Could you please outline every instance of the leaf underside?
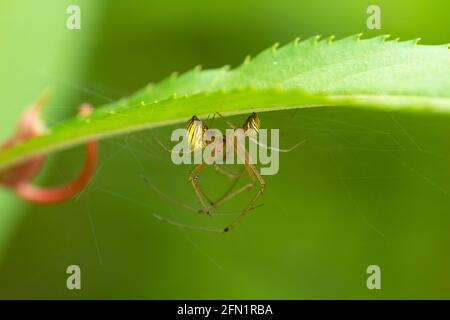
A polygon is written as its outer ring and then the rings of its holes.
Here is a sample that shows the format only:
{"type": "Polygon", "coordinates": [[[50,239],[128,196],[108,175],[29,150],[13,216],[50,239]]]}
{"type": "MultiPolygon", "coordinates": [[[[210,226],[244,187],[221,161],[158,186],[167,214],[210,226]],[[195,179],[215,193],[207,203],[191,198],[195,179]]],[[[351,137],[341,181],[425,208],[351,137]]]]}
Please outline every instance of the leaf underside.
{"type": "Polygon", "coordinates": [[[419,45],[416,40],[400,42],[396,40],[388,41],[386,35],[369,39],[361,39],[360,34],[337,41],[331,39],[320,40],[317,36],[303,41],[297,40],[279,49],[276,45],[262,52],[252,60],[248,58],[238,67],[232,70],[227,67],[204,71],[196,68],[180,76],[173,75],[155,85],[150,85],[131,96],[114,103],[97,108],[88,118],[74,117],[49,129],[46,134],[22,142],[0,153],[0,171],[37,155],[42,155],[90,141],[154,127],[183,122],[195,114],[200,117],[217,112],[227,115],[287,109],[326,106],[351,106],[410,111],[450,113],[450,52],[447,45],[419,45]]]}

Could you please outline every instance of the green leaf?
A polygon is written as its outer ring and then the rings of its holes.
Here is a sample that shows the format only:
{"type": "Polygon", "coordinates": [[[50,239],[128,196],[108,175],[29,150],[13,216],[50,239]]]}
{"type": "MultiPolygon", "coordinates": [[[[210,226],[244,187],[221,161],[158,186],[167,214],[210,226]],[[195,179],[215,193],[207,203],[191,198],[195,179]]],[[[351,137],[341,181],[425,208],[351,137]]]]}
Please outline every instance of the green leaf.
{"type": "Polygon", "coordinates": [[[89,141],[141,130],[185,121],[194,114],[201,117],[218,111],[226,115],[286,109],[326,106],[353,106],[427,112],[450,112],[450,57],[448,45],[433,46],[417,44],[417,40],[401,42],[387,41],[385,36],[362,40],[358,34],[335,42],[331,38],[321,41],[316,37],[301,41],[297,40],[279,49],[276,45],[262,52],[253,60],[247,58],[242,65],[233,70],[226,68],[202,71],[196,68],[178,77],[173,75],[155,86],[150,85],[132,96],[112,104],[97,108],[89,118],[74,117],[50,129],[47,134],[28,140],[0,153],[0,169],[4,169],[38,154],[45,154],[89,141]]]}

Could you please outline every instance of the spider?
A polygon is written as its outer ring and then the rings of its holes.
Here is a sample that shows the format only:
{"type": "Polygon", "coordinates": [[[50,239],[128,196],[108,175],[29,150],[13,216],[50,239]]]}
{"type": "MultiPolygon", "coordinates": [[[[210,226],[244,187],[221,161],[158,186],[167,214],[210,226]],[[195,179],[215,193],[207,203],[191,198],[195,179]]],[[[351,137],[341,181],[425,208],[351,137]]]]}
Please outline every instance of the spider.
{"type": "MultiPolygon", "coordinates": [[[[246,171],[251,181],[238,189],[233,191],[235,184],[234,182],[222,197],[214,201],[210,200],[202,189],[199,184],[199,177],[206,164],[205,161],[195,166],[190,172],[188,176],[188,180],[191,184],[195,192],[203,207],[201,210],[210,215],[210,210],[215,208],[234,198],[245,190],[253,188],[257,186],[256,192],[242,211],[230,224],[223,229],[223,232],[228,232],[234,228],[240,221],[252,208],[254,204],[262,194],[265,188],[266,183],[256,168],[251,162],[248,152],[237,147],[235,138],[233,141],[233,147],[238,158],[243,162],[244,168],[237,175],[224,170],[221,166],[215,165],[216,170],[225,175],[231,178],[235,181],[246,171]]],[[[208,143],[215,143],[214,139],[207,142],[203,142],[203,136],[208,129],[207,125],[202,122],[194,115],[186,124],[186,128],[191,149],[195,149],[199,147],[204,149],[208,143]]],[[[256,113],[251,113],[242,126],[243,131],[253,130],[253,135],[258,134],[260,127],[260,120],[256,113]]],[[[225,149],[227,140],[225,134],[221,142],[225,149]]],[[[225,120],[232,129],[236,130],[236,126],[225,120]]],[[[224,157],[228,156],[224,153],[224,157]]]]}
{"type": "MultiPolygon", "coordinates": [[[[235,152],[237,157],[243,165],[243,168],[237,172],[232,171],[224,166],[214,163],[212,164],[216,171],[224,175],[232,180],[231,184],[224,194],[216,200],[211,200],[203,190],[199,183],[201,173],[207,164],[204,159],[198,164],[191,169],[188,175],[188,180],[194,190],[196,195],[202,206],[197,212],[206,214],[211,216],[214,215],[213,210],[233,199],[240,194],[245,191],[256,187],[256,191],[242,211],[240,211],[237,217],[233,220],[224,228],[213,228],[188,225],[169,220],[158,215],[154,214],[155,217],[167,223],[180,227],[216,232],[226,233],[235,228],[248,212],[262,205],[255,206],[256,202],[264,192],[266,185],[265,181],[253,163],[247,150],[238,147],[236,139],[232,138],[233,144],[232,148],[235,152]],[[236,185],[239,179],[245,172],[249,177],[249,182],[235,190],[236,185]]],[[[198,151],[203,151],[209,144],[216,143],[222,144],[222,148],[226,150],[228,138],[225,134],[219,141],[204,139],[204,137],[209,128],[206,123],[201,121],[195,115],[187,121],[185,128],[189,147],[189,154],[198,151]]],[[[258,142],[256,139],[260,129],[260,120],[258,116],[255,112],[251,113],[240,128],[235,126],[220,114],[216,112],[219,117],[223,119],[234,132],[239,129],[249,133],[249,139],[264,148],[281,152],[290,152],[304,142],[303,141],[298,143],[289,149],[277,149],[266,146],[258,142]]],[[[174,202],[178,202],[154,187],[149,180],[144,177],[144,179],[152,188],[165,197],[174,202]]],[[[156,140],[167,152],[175,152],[167,148],[157,139],[156,140]]],[[[196,211],[191,207],[181,203],[181,205],[193,211],[196,211]]],[[[228,153],[224,153],[222,157],[226,158],[228,153]]]]}

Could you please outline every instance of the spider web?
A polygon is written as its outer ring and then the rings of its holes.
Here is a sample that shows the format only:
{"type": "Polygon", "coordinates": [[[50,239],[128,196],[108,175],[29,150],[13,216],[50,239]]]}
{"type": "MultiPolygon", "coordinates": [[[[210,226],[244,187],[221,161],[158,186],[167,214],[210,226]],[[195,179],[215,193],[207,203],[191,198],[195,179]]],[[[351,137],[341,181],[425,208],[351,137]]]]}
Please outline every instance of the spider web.
{"type": "MultiPolygon", "coordinates": [[[[145,243],[143,228],[163,240],[149,243],[149,249],[162,259],[167,259],[167,251],[181,246],[200,262],[213,267],[220,273],[227,273],[227,254],[238,254],[248,250],[257,250],[250,239],[260,238],[261,234],[274,235],[284,240],[284,247],[318,241],[318,236],[307,229],[328,233],[323,243],[334,241],[336,246],[347,246],[356,239],[368,244],[398,245],[395,228],[408,218],[423,222],[421,215],[434,208],[434,218],[445,223],[444,208],[449,204],[450,172],[447,166],[450,154],[441,150],[450,150],[448,141],[435,137],[448,136],[447,119],[359,110],[326,108],[260,114],[263,127],[281,129],[281,147],[293,145],[301,139],[308,138],[308,143],[297,150],[280,156],[280,173],[267,179],[267,189],[262,198],[264,206],[251,212],[227,241],[210,233],[194,232],[162,223],[154,218],[153,214],[160,214],[174,220],[201,225],[225,225],[229,217],[210,218],[204,215],[190,213],[181,205],[174,204],[161,194],[193,207],[201,207],[186,179],[190,166],[173,166],[168,155],[154,140],[155,136],[169,145],[171,128],[161,128],[130,134],[101,142],[100,158],[96,172],[89,184],[72,202],[64,206],[64,213],[61,208],[48,209],[31,207],[31,215],[49,214],[49,221],[58,223],[60,230],[56,233],[61,240],[58,250],[49,256],[56,259],[55,265],[65,265],[80,254],[77,250],[81,238],[101,269],[108,269],[116,260],[111,252],[118,246],[112,234],[124,227],[124,242],[135,243],[128,228],[133,228],[145,243]],[[241,238],[246,241],[239,249],[228,245],[241,238]],[[161,193],[149,187],[142,179],[142,175],[148,178],[161,193]],[[78,230],[70,228],[72,219],[76,219],[78,230]],[[225,254],[214,246],[228,250],[225,254]],[[404,204],[409,201],[417,206],[404,204]]],[[[67,161],[76,165],[82,157],[82,149],[69,151],[67,155],[52,157],[47,165],[50,178],[45,173],[42,182],[53,184],[70,179],[71,173],[67,161]]],[[[208,189],[226,188],[228,182],[212,171],[203,178],[208,189]]],[[[41,232],[49,226],[39,218],[29,218],[17,237],[31,241],[22,235],[38,223],[41,232]]],[[[72,89],[81,90],[98,98],[105,95],[84,87],[72,85],[72,89]]],[[[239,211],[248,195],[233,202],[228,209],[239,211]]],[[[65,109],[73,111],[73,107],[49,106],[55,109],[65,109]]],[[[243,119],[237,117],[230,120],[239,124],[243,119]]],[[[56,118],[49,121],[53,124],[59,122],[56,118]]]]}

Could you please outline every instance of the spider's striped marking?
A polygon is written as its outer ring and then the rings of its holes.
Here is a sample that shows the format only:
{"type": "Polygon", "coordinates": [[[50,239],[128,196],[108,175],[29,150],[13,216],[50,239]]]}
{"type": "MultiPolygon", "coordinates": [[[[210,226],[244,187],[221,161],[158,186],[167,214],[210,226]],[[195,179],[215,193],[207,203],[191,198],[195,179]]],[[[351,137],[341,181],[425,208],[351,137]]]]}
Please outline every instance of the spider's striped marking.
{"type": "Polygon", "coordinates": [[[260,126],[260,120],[256,113],[253,112],[247,119],[244,123],[242,128],[243,128],[244,131],[250,130],[252,134],[256,136],[259,132],[260,126]]]}
{"type": "Polygon", "coordinates": [[[202,149],[206,146],[203,140],[203,137],[208,128],[205,124],[194,115],[187,123],[186,125],[187,135],[189,143],[191,150],[195,150],[202,149]]]}

